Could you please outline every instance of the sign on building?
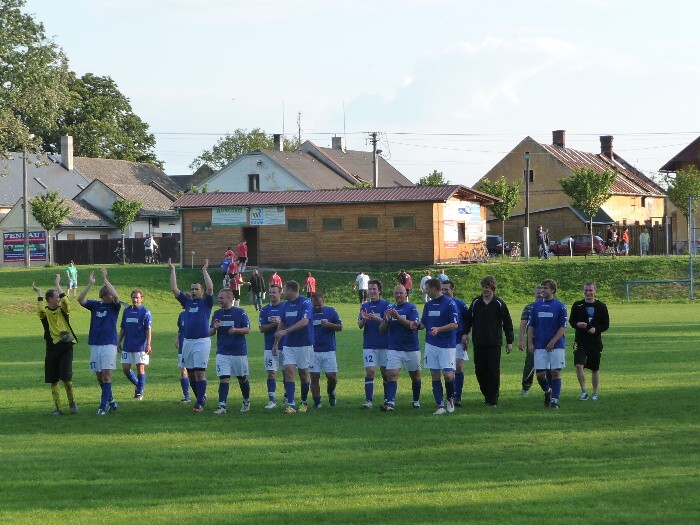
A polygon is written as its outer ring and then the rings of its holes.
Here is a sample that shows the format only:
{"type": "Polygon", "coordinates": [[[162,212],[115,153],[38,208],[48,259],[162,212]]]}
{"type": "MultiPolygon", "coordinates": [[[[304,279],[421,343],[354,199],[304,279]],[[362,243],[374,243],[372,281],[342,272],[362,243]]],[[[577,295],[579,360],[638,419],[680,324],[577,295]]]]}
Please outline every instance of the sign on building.
{"type": "MultiPolygon", "coordinates": [[[[3,234],[3,240],[4,262],[13,262],[24,261],[24,232],[7,232],[3,234]]],[[[29,233],[30,261],[46,261],[47,250],[46,249],[46,235],[44,231],[34,231],[29,233]]]]}

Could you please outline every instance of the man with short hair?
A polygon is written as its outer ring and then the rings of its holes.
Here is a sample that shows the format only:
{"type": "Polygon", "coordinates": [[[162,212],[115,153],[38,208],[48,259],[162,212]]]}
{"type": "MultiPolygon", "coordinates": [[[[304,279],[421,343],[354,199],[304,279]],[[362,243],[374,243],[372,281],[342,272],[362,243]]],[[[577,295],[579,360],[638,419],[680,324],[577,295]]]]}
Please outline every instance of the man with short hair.
{"type": "Polygon", "coordinates": [[[609,329],[609,316],[607,306],[603,302],[596,299],[597,288],[594,282],[586,282],[583,287],[584,299],[574,303],[572,307],[569,322],[575,330],[575,340],[574,359],[577,376],[581,390],[580,400],[584,401],[589,399],[585,377],[584,368],[591,370],[593,391],[591,399],[595,401],[598,399],[600,360],[603,346],[601,334],[609,329]]]}
{"type": "Polygon", "coordinates": [[[153,235],[149,235],[144,243],[145,260],[146,264],[152,264],[154,261],[154,255],[158,247],[154,239],[153,235]]]}
{"type": "Polygon", "coordinates": [[[387,347],[388,341],[386,332],[382,333],[380,327],[386,310],[389,306],[389,302],[381,298],[382,284],[379,280],[373,279],[368,282],[369,301],[362,303],[358,316],[358,326],[363,332],[363,359],[365,371],[365,401],[361,408],[369,409],[373,407],[374,385],[374,380],[377,366],[379,366],[381,375],[383,379],[384,397],[386,399],[386,381],[387,347]]]}
{"type": "Polygon", "coordinates": [[[360,304],[364,303],[367,299],[368,287],[370,279],[369,276],[364,273],[364,271],[361,271],[356,278],[353,289],[358,291],[358,295],[360,304]]]}
{"type": "Polygon", "coordinates": [[[283,282],[281,277],[276,270],[273,270],[273,273],[270,278],[269,283],[270,286],[275,285],[279,285],[277,286],[283,287],[283,282]]]}
{"type": "Polygon", "coordinates": [[[306,273],[306,278],[304,284],[304,289],[306,293],[307,298],[311,298],[312,294],[316,292],[316,279],[312,275],[310,271],[306,273]]]}
{"type": "Polygon", "coordinates": [[[314,292],[311,297],[313,316],[314,341],[313,346],[314,350],[313,361],[310,367],[312,399],[314,403],[313,408],[319,410],[322,406],[320,388],[320,378],[321,372],[326,373],[328,401],[330,406],[336,406],[337,365],[336,352],[336,338],[335,333],[342,330],[342,322],[335,308],[325,305],[325,296],[319,292],[314,292]]]}
{"type": "Polygon", "coordinates": [[[216,369],[220,380],[219,389],[219,408],[213,412],[218,415],[227,413],[227,401],[229,393],[231,376],[235,376],[238,381],[243,400],[240,412],[247,412],[250,408],[250,386],[248,378],[249,370],[246,336],[250,331],[250,323],[246,312],[241,308],[234,306],[234,298],[231,289],[221,289],[218,295],[218,301],[220,308],[213,313],[209,331],[210,336],[217,335],[216,369]]]}
{"type": "Polygon", "coordinates": [[[313,357],[314,332],[311,321],[312,315],[312,307],[309,299],[299,295],[299,283],[292,280],[285,284],[285,294],[287,299],[282,308],[282,318],[279,324],[279,328],[275,335],[275,342],[273,346],[273,354],[278,351],[281,339],[285,339],[282,348],[282,362],[284,369],[284,376],[285,396],[288,401],[288,406],[283,412],[287,414],[292,414],[298,412],[305,412],[309,409],[307,400],[310,387],[310,379],[309,370],[313,357]],[[295,400],[295,383],[294,374],[297,369],[301,385],[301,402],[297,411],[295,400]]]}
{"type": "Polygon", "coordinates": [[[245,270],[247,265],[248,257],[248,250],[247,241],[244,237],[237,246],[236,250],[237,258],[239,265],[238,271],[242,274],[245,270]]]}
{"type": "Polygon", "coordinates": [[[640,256],[649,255],[650,235],[647,228],[644,228],[642,232],[639,237],[640,243],[640,256]]]}
{"type": "Polygon", "coordinates": [[[497,284],[495,278],[489,275],[481,280],[482,295],[474,299],[470,305],[464,325],[465,334],[471,332],[475,373],[485,404],[494,408],[498,406],[500,386],[500,370],[501,350],[503,342],[503,332],[506,337],[506,352],[511,354],[514,337],[512,319],[505,301],[495,295],[497,284]]]}
{"type": "Polygon", "coordinates": [[[205,290],[200,282],[191,284],[191,296],[187,295],[178,288],[175,266],[169,258],[170,277],[169,281],[171,291],[185,311],[183,333],[182,368],[188,369],[188,375],[196,397],[195,405],[192,410],[198,413],[203,411],[207,388],[206,373],[211,347],[211,340],[209,334],[209,320],[213,306],[213,284],[207,270],[209,262],[206,258],[202,270],[205,290]]]}
{"type": "Polygon", "coordinates": [[[47,291],[44,298],[40,289],[32,282],[32,288],[37,294],[37,313],[44,328],[44,338],[46,342],[45,369],[45,382],[50,384],[55,408],[53,415],[60,416],[64,414],[60,397],[59,381],[63,381],[69,403],[70,414],[77,414],[78,410],[74,397],[72,378],[73,346],[76,342],[72,335],[69,322],[70,304],[60,285],[60,274],[56,274],[54,288],[47,291]],[[46,298],[46,305],[42,302],[46,298]]]}
{"type": "Polygon", "coordinates": [[[386,309],[382,322],[379,328],[380,332],[388,334],[388,343],[386,373],[386,402],[379,408],[383,411],[394,411],[397,389],[397,381],[402,367],[408,372],[412,382],[412,406],[416,409],[420,408],[421,377],[420,372],[420,347],[417,333],[419,317],[417,308],[408,301],[404,285],[397,285],[394,289],[394,296],[395,302],[386,309]]]}
{"type": "Polygon", "coordinates": [[[454,283],[450,280],[441,283],[441,293],[453,300],[457,308],[458,315],[457,319],[458,323],[458,327],[455,332],[456,343],[455,366],[455,393],[454,398],[456,407],[462,407],[462,396],[464,381],[464,362],[469,360],[467,351],[468,347],[468,335],[464,334],[464,322],[468,313],[468,308],[464,302],[454,296],[454,283]]]}
{"type": "Polygon", "coordinates": [[[456,348],[455,331],[458,327],[457,316],[457,307],[452,300],[441,293],[440,283],[439,279],[431,279],[426,282],[426,287],[430,300],[424,306],[423,313],[420,321],[417,325],[418,329],[426,328],[425,345],[425,367],[431,370],[433,392],[437,407],[433,415],[441,415],[454,412],[454,379],[456,348]],[[444,401],[444,394],[441,379],[441,374],[444,379],[447,402],[444,401]]]}
{"type": "MultiPolygon", "coordinates": [[[[525,352],[525,361],[522,374],[521,389],[521,396],[527,396],[533,382],[533,376],[536,377],[534,366],[534,354],[527,351],[527,326],[532,308],[535,302],[541,299],[541,288],[539,285],[534,288],[534,302],[526,304],[521,314],[518,338],[518,349],[525,352]]],[[[548,369],[547,374],[547,379],[551,381],[551,373],[548,369]]],[[[542,388],[543,384],[538,376],[538,382],[542,388]]]]}
{"type": "Polygon", "coordinates": [[[141,289],[134,289],[131,294],[131,305],[123,310],[117,349],[121,353],[123,373],[135,387],[134,399],[142,401],[146,382],[146,367],[149,363],[152,350],[151,346],[152,332],[152,316],[150,310],[142,305],[144,294],[141,289]],[[136,366],[136,375],[131,369],[132,364],[136,366]]]}
{"type": "MultiPolygon", "coordinates": [[[[445,272],[444,269],[441,269],[440,273],[438,274],[437,278],[441,283],[446,281],[450,279],[449,278],[445,272]]],[[[426,300],[426,303],[429,299],[430,300],[429,296],[426,300]]],[[[427,291],[426,294],[427,296],[427,291]]]]}
{"type": "Polygon", "coordinates": [[[567,325],[567,311],[565,305],[554,298],[557,288],[556,282],[547,278],[540,283],[542,300],[534,303],[528,323],[528,351],[534,354],[534,363],[539,382],[544,392],[544,406],[550,408],[559,409],[559,398],[562,384],[561,371],[565,366],[565,333],[567,325]],[[551,381],[547,379],[547,369],[551,370],[551,381]]]}
{"type": "MultiPolygon", "coordinates": [[[[280,285],[274,284],[269,287],[268,295],[270,300],[269,304],[261,308],[259,316],[259,329],[264,335],[264,363],[267,374],[267,389],[269,401],[265,407],[268,410],[276,408],[276,375],[278,370],[283,370],[280,364],[280,355],[277,351],[273,353],[273,348],[275,340],[275,334],[282,319],[283,313],[281,301],[282,289],[280,285]]],[[[284,344],[282,340],[279,344],[284,344]]]]}
{"type": "Polygon", "coordinates": [[[88,293],[96,281],[94,271],[90,273],[88,284],[78,297],[78,302],[85,308],[91,312],[91,316],[88,343],[90,347],[90,370],[96,374],[97,381],[101,386],[101,401],[97,412],[97,416],[105,416],[108,412],[117,410],[118,406],[113,398],[112,387],[112,377],[113,371],[116,367],[117,341],[117,332],[116,327],[121,306],[117,292],[107,278],[107,269],[102,267],[101,272],[103,284],[99,292],[100,301],[86,299],[88,293]]]}
{"type": "Polygon", "coordinates": [[[431,271],[429,270],[425,270],[424,275],[421,279],[420,284],[420,289],[423,294],[423,299],[426,303],[429,299],[425,288],[425,284],[431,277],[431,271]]]}
{"type": "Polygon", "coordinates": [[[253,296],[253,301],[256,312],[262,309],[263,296],[265,292],[265,283],[257,268],[253,272],[253,274],[250,279],[251,292],[253,296]]]}
{"type": "Polygon", "coordinates": [[[73,260],[72,259],[66,269],[68,280],[68,289],[67,296],[71,296],[70,295],[71,290],[73,290],[73,295],[77,297],[77,277],[78,271],[73,260]]]}

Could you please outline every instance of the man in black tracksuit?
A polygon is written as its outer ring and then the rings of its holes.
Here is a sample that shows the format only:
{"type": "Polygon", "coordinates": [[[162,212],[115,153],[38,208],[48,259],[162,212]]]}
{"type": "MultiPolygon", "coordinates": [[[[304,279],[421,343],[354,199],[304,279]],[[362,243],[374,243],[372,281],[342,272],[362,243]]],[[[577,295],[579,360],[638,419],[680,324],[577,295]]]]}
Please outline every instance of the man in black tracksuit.
{"type": "Polygon", "coordinates": [[[475,374],[486,404],[494,408],[498,405],[500,382],[500,367],[501,349],[503,342],[503,331],[506,336],[506,352],[511,353],[514,339],[513,323],[506,303],[495,295],[496,287],[496,280],[490,275],[481,280],[482,295],[474,299],[469,308],[464,324],[464,333],[472,333],[473,350],[475,374]]]}

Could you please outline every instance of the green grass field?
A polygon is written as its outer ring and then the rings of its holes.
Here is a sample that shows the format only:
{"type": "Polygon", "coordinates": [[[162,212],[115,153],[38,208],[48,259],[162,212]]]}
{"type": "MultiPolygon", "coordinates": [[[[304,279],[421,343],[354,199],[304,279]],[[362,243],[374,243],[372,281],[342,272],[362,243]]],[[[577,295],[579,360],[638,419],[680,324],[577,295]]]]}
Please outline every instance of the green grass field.
{"type": "MultiPolygon", "coordinates": [[[[179,307],[167,289],[167,269],[135,267],[111,270],[114,283],[124,299],[135,285],[146,287],[146,303],[154,312],[154,349],[144,401],[133,401],[133,388],[118,370],[115,374],[115,395],[120,411],[98,419],[99,387],[87,368],[87,312],[76,305],[71,320],[81,341],[76,347],[74,384],[81,414],[54,418],[49,387],[43,383],[43,343],[40,323],[33,313],[32,279],[38,279],[44,289],[51,283],[51,269],[0,271],[0,367],[0,451],[3,469],[0,479],[0,517],[3,523],[450,523],[696,523],[700,520],[699,483],[700,385],[698,346],[700,322],[696,304],[658,302],[626,304],[608,300],[612,326],[605,338],[599,402],[581,401],[569,350],[559,412],[544,410],[537,384],[528,398],[519,396],[523,354],[503,355],[501,401],[497,410],[483,406],[470,362],[465,383],[465,405],[451,416],[434,417],[429,377],[424,375],[421,411],[410,408],[410,381],[404,372],[399,379],[398,408],[393,414],[359,409],[364,397],[360,330],[356,326],[357,305],[328,301],[340,311],[346,329],[339,334],[339,405],[292,416],[265,411],[266,393],[260,333],[249,336],[253,409],[239,414],[240,391],[232,384],[228,415],[215,416],[217,381],[209,365],[209,402],[204,413],[196,414],[178,402],[181,396],[173,341],[179,307]]],[[[509,303],[513,317],[519,317],[526,295],[509,303]]],[[[180,283],[183,288],[197,272],[186,272],[180,283]]],[[[473,283],[458,283],[459,288],[473,287],[473,283]]],[[[246,306],[253,321],[257,312],[246,306]]]]}

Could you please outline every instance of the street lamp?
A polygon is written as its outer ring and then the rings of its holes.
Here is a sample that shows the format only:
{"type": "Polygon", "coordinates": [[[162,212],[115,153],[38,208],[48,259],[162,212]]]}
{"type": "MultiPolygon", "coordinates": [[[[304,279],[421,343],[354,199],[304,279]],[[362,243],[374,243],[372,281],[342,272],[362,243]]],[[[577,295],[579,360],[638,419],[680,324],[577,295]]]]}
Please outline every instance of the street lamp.
{"type": "Polygon", "coordinates": [[[525,224],[523,232],[524,242],[524,256],[526,261],[529,261],[530,256],[529,225],[529,193],[530,171],[530,162],[531,156],[529,151],[526,151],[524,155],[525,165],[525,170],[524,174],[525,180],[525,224]]]}

